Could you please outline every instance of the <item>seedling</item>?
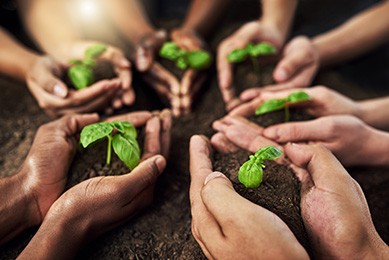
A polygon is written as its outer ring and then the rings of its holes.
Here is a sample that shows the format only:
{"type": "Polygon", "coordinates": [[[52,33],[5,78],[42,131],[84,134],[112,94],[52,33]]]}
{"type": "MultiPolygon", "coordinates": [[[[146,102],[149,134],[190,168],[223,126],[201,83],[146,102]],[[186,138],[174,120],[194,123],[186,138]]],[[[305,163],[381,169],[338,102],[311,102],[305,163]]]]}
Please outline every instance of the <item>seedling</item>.
{"type": "Polygon", "coordinates": [[[161,49],[159,53],[160,57],[173,61],[178,68],[182,70],[189,68],[197,70],[201,70],[206,68],[210,65],[212,61],[212,57],[208,52],[203,50],[189,51],[184,50],[179,47],[173,42],[165,42],[161,49]]]}
{"type": "Polygon", "coordinates": [[[68,76],[72,83],[76,89],[82,89],[87,87],[94,83],[94,75],[93,70],[96,66],[96,62],[97,58],[101,56],[106,50],[108,46],[101,44],[96,44],[86,49],[84,55],[84,59],[80,60],[78,59],[70,60],[69,63],[73,65],[68,69],[68,76]]]}
{"type": "Polygon", "coordinates": [[[265,168],[264,161],[269,160],[273,160],[278,158],[282,155],[282,151],[277,148],[273,146],[267,146],[260,149],[253,155],[249,155],[249,160],[244,163],[239,169],[238,178],[241,183],[247,188],[257,188],[261,184],[263,177],[263,168],[265,168]]]}
{"type": "Polygon", "coordinates": [[[109,165],[111,161],[111,146],[121,160],[132,170],[137,166],[140,160],[140,150],[139,145],[136,139],[137,137],[137,132],[135,128],[131,123],[127,122],[116,121],[111,123],[107,122],[102,122],[89,125],[84,127],[80,135],[80,142],[84,148],[87,148],[89,145],[105,138],[108,138],[107,153],[106,164],[109,165]],[[116,133],[114,136],[113,134],[114,129],[116,133]]]}
{"type": "Polygon", "coordinates": [[[262,103],[262,105],[257,108],[255,113],[256,115],[260,115],[279,110],[284,109],[285,113],[285,122],[289,122],[290,118],[289,104],[294,104],[310,100],[310,97],[306,92],[302,91],[297,91],[292,93],[285,98],[281,99],[269,99],[262,103]]]}
{"type": "Polygon", "coordinates": [[[236,49],[230,52],[228,56],[227,55],[227,60],[231,63],[239,63],[245,61],[249,56],[250,58],[255,72],[259,74],[259,66],[257,58],[260,56],[264,56],[276,54],[277,50],[272,44],[266,42],[262,42],[258,44],[249,43],[245,48],[240,49],[236,49]]]}

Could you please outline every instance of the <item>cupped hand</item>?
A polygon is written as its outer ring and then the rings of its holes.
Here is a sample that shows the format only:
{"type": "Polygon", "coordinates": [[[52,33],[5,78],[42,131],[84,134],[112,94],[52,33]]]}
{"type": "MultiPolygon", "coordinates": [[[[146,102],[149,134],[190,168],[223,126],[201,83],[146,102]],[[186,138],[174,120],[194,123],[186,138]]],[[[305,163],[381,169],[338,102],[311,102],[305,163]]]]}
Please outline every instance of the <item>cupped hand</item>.
{"type": "Polygon", "coordinates": [[[67,114],[71,114],[93,112],[100,110],[108,106],[111,101],[120,90],[121,84],[118,79],[107,80],[103,80],[96,83],[87,88],[80,90],[75,90],[69,89],[61,79],[62,76],[65,72],[66,66],[49,57],[40,57],[35,63],[27,75],[26,80],[30,91],[37,101],[40,107],[50,116],[59,116],[67,114]]]}
{"type": "Polygon", "coordinates": [[[314,252],[315,258],[320,259],[386,259],[389,255],[389,248],[381,239],[374,228],[368,206],[362,190],[359,185],[347,172],[339,162],[327,149],[320,145],[310,145],[288,144],[285,148],[286,153],[301,182],[301,211],[304,223],[308,233],[314,252]]]}
{"type": "Polygon", "coordinates": [[[232,64],[228,62],[227,57],[230,52],[236,49],[246,47],[247,43],[253,42],[255,43],[265,41],[273,44],[279,50],[283,44],[282,34],[276,29],[266,25],[259,21],[253,21],[255,22],[250,22],[244,25],[235,32],[220,43],[217,52],[217,60],[218,82],[223,99],[226,105],[227,110],[230,110],[240,103],[236,96],[232,85],[233,81],[233,75],[232,64]]]}
{"type": "Polygon", "coordinates": [[[251,88],[241,93],[240,97],[241,101],[248,101],[258,96],[262,91],[269,90],[275,91],[278,90],[294,88],[304,88],[309,86],[317,72],[320,64],[319,55],[313,43],[305,36],[299,36],[294,38],[289,42],[286,45],[282,53],[282,57],[273,72],[273,77],[277,84],[267,86],[263,88],[251,88]]]}
{"type": "MultiPolygon", "coordinates": [[[[187,114],[190,112],[194,98],[199,91],[206,78],[204,71],[200,71],[192,69],[188,69],[184,73],[180,83],[180,87],[179,94],[180,98],[179,109],[178,114],[187,114]]],[[[181,28],[177,28],[172,30],[171,35],[170,35],[173,42],[174,42],[181,48],[187,51],[203,50],[207,50],[208,47],[201,37],[194,31],[189,29],[181,28]]]]}
{"type": "Polygon", "coordinates": [[[220,152],[225,153],[229,153],[237,151],[239,147],[251,152],[255,153],[259,148],[270,145],[275,146],[281,150],[284,149],[274,141],[263,136],[264,128],[242,117],[234,116],[227,116],[223,118],[213,122],[212,126],[214,130],[219,131],[212,137],[211,141],[212,145],[220,152]]]}
{"type": "Polygon", "coordinates": [[[210,259],[308,259],[308,255],[287,226],[280,218],[273,213],[259,206],[252,203],[239,195],[234,189],[232,184],[224,174],[212,171],[212,163],[210,158],[212,151],[209,141],[205,137],[193,136],[190,142],[190,172],[191,176],[190,195],[192,219],[192,232],[206,256],[210,259]],[[268,241],[272,241],[271,246],[268,241]]]}
{"type": "Polygon", "coordinates": [[[364,123],[356,117],[344,115],[339,115],[335,116],[328,116],[309,121],[285,123],[271,126],[263,130],[263,136],[279,143],[296,142],[321,143],[336,155],[336,156],[343,164],[348,166],[357,165],[382,165],[386,164],[382,161],[386,156],[379,153],[388,138],[387,134],[372,128],[364,123]]]}
{"type": "MultiPolygon", "coordinates": [[[[301,107],[309,114],[316,117],[344,114],[347,115],[352,115],[360,117],[361,113],[361,109],[357,102],[335,91],[324,86],[315,86],[315,87],[303,89],[290,89],[274,91],[261,91],[257,97],[240,105],[230,112],[230,115],[249,116],[255,114],[255,110],[265,101],[271,99],[281,99],[296,91],[304,91],[312,98],[308,101],[304,102],[301,104],[295,104],[295,106],[301,107]]],[[[294,107],[294,104],[290,105],[294,107]]]]}
{"type": "Polygon", "coordinates": [[[98,121],[98,114],[90,114],[88,115],[80,115],[66,116],[62,118],[44,125],[39,128],[36,134],[34,141],[25,161],[21,168],[21,172],[25,174],[26,181],[24,183],[25,187],[34,199],[38,210],[39,216],[34,224],[40,224],[50,207],[54,202],[62,193],[66,183],[68,170],[73,157],[76,151],[77,143],[77,135],[84,126],[98,121]]]}

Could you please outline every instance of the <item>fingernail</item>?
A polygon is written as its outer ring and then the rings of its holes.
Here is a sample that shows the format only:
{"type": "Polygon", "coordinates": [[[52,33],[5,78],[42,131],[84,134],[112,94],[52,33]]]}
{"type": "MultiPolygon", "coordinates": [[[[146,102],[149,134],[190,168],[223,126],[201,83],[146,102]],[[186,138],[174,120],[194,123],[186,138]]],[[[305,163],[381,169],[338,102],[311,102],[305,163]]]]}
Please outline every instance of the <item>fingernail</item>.
{"type": "Polygon", "coordinates": [[[158,155],[154,162],[158,169],[159,173],[162,173],[166,166],[166,161],[164,157],[159,155],[159,157],[158,155]]]}
{"type": "Polygon", "coordinates": [[[263,134],[266,137],[271,139],[276,140],[280,137],[280,130],[278,128],[274,128],[274,127],[272,128],[268,128],[264,129],[263,134]]]}
{"type": "Polygon", "coordinates": [[[287,71],[283,68],[279,68],[281,69],[277,70],[276,76],[276,80],[279,81],[284,81],[288,79],[288,75],[287,71]]]}
{"type": "Polygon", "coordinates": [[[204,186],[205,185],[210,181],[216,178],[226,178],[226,177],[223,173],[219,172],[215,171],[217,172],[213,172],[207,176],[204,182],[204,186]]]}
{"type": "Polygon", "coordinates": [[[137,63],[138,69],[141,71],[143,71],[147,69],[148,63],[146,58],[142,57],[140,57],[139,59],[138,57],[137,63]]]}
{"type": "Polygon", "coordinates": [[[54,95],[59,96],[57,97],[61,97],[63,98],[67,96],[67,89],[62,86],[61,85],[57,83],[58,84],[55,84],[53,89],[54,95]]]}

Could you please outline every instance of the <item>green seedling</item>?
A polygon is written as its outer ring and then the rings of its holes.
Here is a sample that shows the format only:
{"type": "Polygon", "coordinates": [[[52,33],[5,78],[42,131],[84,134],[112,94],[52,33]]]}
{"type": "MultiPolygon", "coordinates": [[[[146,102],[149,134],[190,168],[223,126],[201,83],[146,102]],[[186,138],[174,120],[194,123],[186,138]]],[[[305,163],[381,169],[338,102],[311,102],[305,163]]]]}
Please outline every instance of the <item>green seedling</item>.
{"type": "Polygon", "coordinates": [[[279,110],[284,109],[285,113],[285,122],[288,122],[290,120],[290,116],[289,105],[298,103],[310,100],[311,99],[309,95],[305,92],[303,91],[297,91],[292,93],[285,98],[281,99],[271,99],[267,100],[260,105],[256,110],[255,113],[256,115],[260,115],[279,110]]]}
{"type": "Polygon", "coordinates": [[[253,65],[254,71],[259,74],[259,66],[257,58],[260,56],[263,56],[272,55],[276,54],[277,50],[272,44],[266,42],[262,42],[258,44],[249,43],[245,48],[232,50],[227,57],[228,62],[233,63],[239,63],[244,61],[249,57],[253,65]]]}
{"type": "Polygon", "coordinates": [[[249,160],[244,163],[239,169],[238,178],[240,182],[247,188],[257,188],[261,184],[263,177],[263,168],[265,168],[264,161],[269,160],[273,160],[278,158],[282,155],[282,151],[277,148],[273,146],[268,146],[260,149],[253,155],[249,155],[249,160]]]}
{"type": "Polygon", "coordinates": [[[201,70],[206,69],[210,65],[212,61],[212,57],[208,52],[203,50],[189,51],[184,50],[179,47],[173,42],[165,42],[161,49],[159,53],[160,57],[173,61],[178,68],[182,70],[189,68],[197,70],[201,70]]]}
{"type": "Polygon", "coordinates": [[[139,164],[141,151],[140,150],[139,145],[136,139],[137,137],[137,132],[135,128],[131,123],[127,122],[116,121],[111,123],[107,122],[102,122],[89,125],[84,127],[80,135],[80,142],[84,148],[86,148],[93,143],[108,137],[107,153],[106,164],[109,165],[111,161],[111,154],[112,146],[114,151],[120,159],[122,161],[132,170],[139,164]],[[116,134],[112,135],[115,129],[116,134]]]}
{"type": "Polygon", "coordinates": [[[103,44],[97,44],[92,46],[85,50],[84,57],[85,58],[81,60],[77,59],[70,60],[69,62],[72,66],[68,69],[68,76],[72,83],[76,89],[82,89],[87,87],[94,83],[94,76],[93,69],[96,65],[96,60],[107,50],[107,46],[103,44]]]}

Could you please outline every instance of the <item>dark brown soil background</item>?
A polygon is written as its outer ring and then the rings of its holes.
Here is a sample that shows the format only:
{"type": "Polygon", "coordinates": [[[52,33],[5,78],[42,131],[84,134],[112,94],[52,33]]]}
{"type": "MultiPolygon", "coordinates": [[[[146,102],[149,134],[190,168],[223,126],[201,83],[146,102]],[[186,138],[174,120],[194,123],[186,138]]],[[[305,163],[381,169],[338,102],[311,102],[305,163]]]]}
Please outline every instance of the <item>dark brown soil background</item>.
{"type": "MultiPolygon", "coordinates": [[[[173,124],[171,154],[167,169],[160,179],[156,189],[154,203],[146,210],[126,224],[108,233],[91,244],[83,248],[77,258],[86,259],[200,259],[204,257],[191,234],[190,227],[191,220],[189,199],[188,142],[191,135],[198,133],[212,136],[211,123],[225,114],[224,107],[216,82],[215,71],[210,69],[210,78],[206,83],[200,97],[194,107],[193,113],[175,120],[173,124]]],[[[4,77],[0,77],[0,87],[2,92],[0,96],[0,176],[5,177],[14,174],[22,163],[30,147],[37,128],[42,124],[50,120],[39,108],[24,84],[18,83],[4,77]]],[[[374,75],[383,70],[388,62],[384,55],[372,54],[353,63],[319,73],[315,83],[327,85],[355,99],[361,99],[387,95],[389,81],[379,81],[374,75]]],[[[388,169],[359,167],[348,169],[352,176],[360,183],[367,199],[375,226],[382,238],[388,243],[389,239],[388,209],[389,203],[389,176],[388,169]]],[[[319,7],[316,2],[314,6],[307,1],[302,1],[294,32],[305,32],[313,35],[323,23],[335,25],[359,8],[350,8],[350,4],[337,1],[330,1],[323,3],[324,7],[319,7]],[[323,14],[320,19],[316,16],[319,10],[332,10],[339,12],[344,16],[333,15],[329,18],[323,14]],[[324,9],[327,4],[331,4],[331,9],[324,9]]],[[[88,178],[103,174],[121,174],[128,171],[115,157],[111,167],[104,166],[105,156],[104,143],[93,147],[93,154],[86,152],[80,153],[76,156],[69,174],[69,186],[88,178]]],[[[211,38],[211,45],[215,50],[216,43],[231,32],[245,20],[252,19],[257,14],[251,10],[257,10],[254,4],[248,1],[236,1],[239,6],[230,10],[240,10],[239,14],[233,17],[226,15],[226,19],[221,25],[221,30],[211,38]]],[[[156,101],[156,95],[135,76],[134,84],[137,94],[136,105],[130,110],[146,109],[150,110],[163,108],[161,103],[156,101]]],[[[0,259],[13,259],[19,254],[37,230],[33,229],[25,232],[0,248],[0,259]]],[[[265,175],[266,181],[268,171],[276,174],[283,170],[288,177],[286,183],[290,182],[298,191],[298,182],[287,168],[270,163],[265,175]]],[[[295,221],[284,211],[278,211],[279,216],[289,224],[294,231],[302,229],[301,222],[295,221]]],[[[271,115],[264,124],[271,124],[283,119],[281,115],[271,115]]],[[[271,69],[264,68],[264,82],[271,82],[271,69]]],[[[275,185],[272,181],[262,187],[268,189],[275,185]]],[[[219,167],[227,171],[228,165],[222,163],[219,167]]],[[[239,156],[231,156],[237,166],[239,156]]],[[[292,205],[290,210],[296,213],[299,209],[292,205]]],[[[289,195],[297,201],[294,192],[289,195]]],[[[304,241],[303,235],[299,240],[304,241]]],[[[242,78],[243,82],[249,79],[242,78]]],[[[276,183],[278,177],[274,176],[276,183]]]]}

